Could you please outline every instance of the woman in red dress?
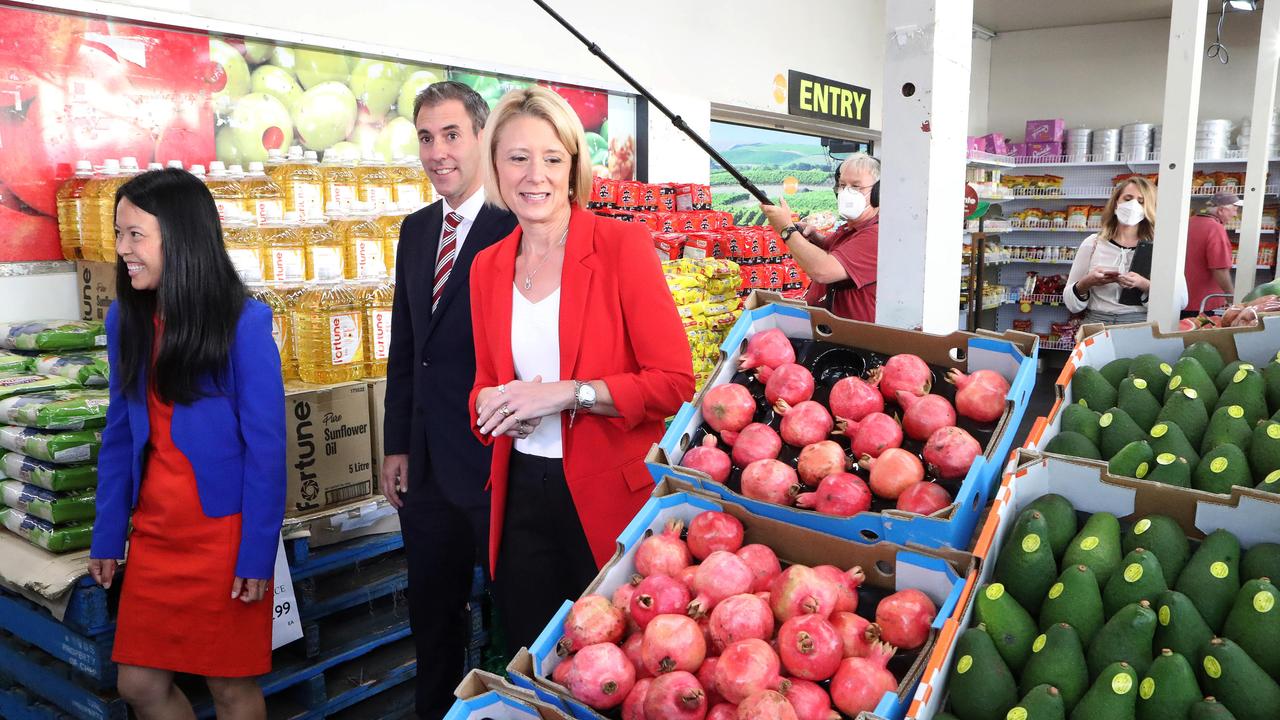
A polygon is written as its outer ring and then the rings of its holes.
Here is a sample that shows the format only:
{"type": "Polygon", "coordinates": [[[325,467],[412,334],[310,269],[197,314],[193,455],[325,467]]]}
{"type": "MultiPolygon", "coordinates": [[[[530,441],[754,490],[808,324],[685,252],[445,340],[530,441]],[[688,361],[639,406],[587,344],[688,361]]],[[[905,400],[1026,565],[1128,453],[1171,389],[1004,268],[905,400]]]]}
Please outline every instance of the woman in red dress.
{"type": "Polygon", "coordinates": [[[249,298],[224,250],[216,208],[205,185],[185,171],[170,169],[144,173],[122,186],[116,195],[117,301],[107,314],[108,352],[112,368],[108,420],[99,459],[97,510],[89,570],[96,581],[109,588],[129,539],[128,566],[120,596],[113,660],[119,664],[118,690],[140,718],[192,718],[192,706],[172,680],[177,671],[206,677],[219,718],[265,718],[263,695],[253,678],[271,670],[271,586],[285,495],[284,402],[278,352],[271,336],[271,309],[249,298]]]}

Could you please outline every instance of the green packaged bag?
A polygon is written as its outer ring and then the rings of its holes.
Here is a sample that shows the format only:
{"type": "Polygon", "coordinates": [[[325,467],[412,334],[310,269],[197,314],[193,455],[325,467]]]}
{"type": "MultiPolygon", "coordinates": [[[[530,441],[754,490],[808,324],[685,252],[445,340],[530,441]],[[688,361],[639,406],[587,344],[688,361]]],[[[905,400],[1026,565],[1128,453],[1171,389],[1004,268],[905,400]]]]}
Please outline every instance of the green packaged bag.
{"type": "Polygon", "coordinates": [[[26,356],[0,350],[0,373],[23,372],[30,372],[33,367],[33,358],[26,356]]]}
{"type": "Polygon", "coordinates": [[[89,428],[99,428],[105,425],[109,398],[107,390],[61,390],[37,392],[10,398],[0,399],[0,423],[54,430],[77,430],[89,428]]]}
{"type": "Polygon", "coordinates": [[[35,358],[35,372],[50,376],[68,378],[85,387],[105,388],[108,384],[108,370],[107,355],[105,349],[83,353],[57,354],[45,354],[35,358]]]}
{"type": "Polygon", "coordinates": [[[53,351],[84,350],[106,346],[106,337],[103,323],[99,321],[59,320],[49,320],[18,323],[0,323],[0,349],[53,351]]]}
{"type": "Polygon", "coordinates": [[[0,400],[11,397],[50,390],[79,388],[81,383],[66,377],[54,377],[33,373],[0,373],[0,400]]]}
{"type": "Polygon", "coordinates": [[[39,460],[17,452],[6,452],[0,456],[0,479],[19,480],[48,490],[59,491],[80,490],[94,487],[97,483],[97,466],[92,464],[78,465],[59,465],[39,460]]]}
{"type": "Polygon", "coordinates": [[[102,441],[102,434],[100,430],[84,430],[46,431],[34,428],[0,425],[0,448],[24,454],[44,461],[65,464],[85,463],[96,460],[102,441]]]}
{"type": "Polygon", "coordinates": [[[0,522],[12,532],[24,538],[33,544],[53,552],[65,552],[89,547],[92,539],[92,523],[86,522],[57,526],[45,520],[9,507],[0,508],[0,522]]]}
{"type": "Polygon", "coordinates": [[[93,520],[95,516],[95,492],[91,490],[66,493],[58,493],[14,480],[2,480],[0,484],[0,500],[6,506],[20,510],[30,515],[57,524],[89,520],[93,520]]]}

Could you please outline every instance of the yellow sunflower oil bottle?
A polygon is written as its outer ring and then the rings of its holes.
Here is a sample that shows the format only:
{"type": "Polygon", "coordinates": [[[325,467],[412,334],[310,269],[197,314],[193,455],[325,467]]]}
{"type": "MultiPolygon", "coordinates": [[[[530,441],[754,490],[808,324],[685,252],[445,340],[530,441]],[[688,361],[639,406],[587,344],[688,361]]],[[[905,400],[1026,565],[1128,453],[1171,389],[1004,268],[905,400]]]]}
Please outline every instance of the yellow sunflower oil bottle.
{"type": "Polygon", "coordinates": [[[383,275],[364,287],[360,297],[363,309],[365,378],[385,378],[390,349],[392,309],[394,297],[394,282],[383,275]]]}
{"type": "Polygon", "coordinates": [[[396,177],[386,162],[370,154],[366,156],[360,165],[358,192],[359,200],[369,206],[372,211],[377,214],[388,212],[394,208],[394,200],[396,177]]]}
{"type": "Polygon", "coordinates": [[[368,280],[388,273],[385,259],[384,236],[372,213],[364,203],[357,203],[351,214],[343,224],[343,241],[346,255],[345,278],[353,280],[368,280]]]}
{"type": "Polygon", "coordinates": [[[314,151],[303,152],[295,146],[297,156],[292,149],[289,158],[282,168],[277,184],[284,190],[286,211],[297,212],[301,220],[308,221],[324,217],[325,200],[324,178],[314,151]]]}
{"type": "Polygon", "coordinates": [[[286,370],[291,353],[291,341],[289,335],[289,308],[284,298],[269,286],[261,282],[251,282],[246,284],[251,297],[267,305],[272,310],[272,336],[281,359],[282,377],[286,375],[286,370]]]}
{"type": "Polygon", "coordinates": [[[362,306],[350,289],[335,281],[311,283],[299,299],[297,307],[293,314],[293,329],[296,345],[300,380],[308,383],[325,384],[348,382],[360,379],[364,372],[364,356],[362,338],[362,306]]]}
{"type": "Polygon", "coordinates": [[[382,230],[384,238],[384,257],[387,267],[388,276],[394,277],[397,253],[401,227],[409,211],[401,209],[380,215],[375,221],[382,230]]]}
{"type": "Polygon", "coordinates": [[[205,182],[214,199],[220,218],[225,220],[232,211],[238,211],[244,208],[245,201],[242,187],[230,174],[223,162],[219,161],[212,161],[209,165],[209,170],[205,182]]]}
{"type": "Polygon", "coordinates": [[[246,207],[259,224],[283,219],[285,208],[285,198],[282,189],[266,175],[263,164],[258,162],[251,162],[248,173],[242,183],[245,199],[246,207]]]}
{"type": "Polygon", "coordinates": [[[308,280],[325,280],[342,279],[345,275],[345,250],[342,238],[327,219],[321,217],[302,222],[300,228],[306,249],[306,276],[308,280]]]}
{"type": "Polygon", "coordinates": [[[81,205],[81,231],[82,235],[81,250],[84,259],[94,261],[108,261],[103,257],[100,239],[102,233],[101,216],[102,190],[108,180],[119,173],[119,160],[112,158],[105,160],[86,184],[82,192],[81,205]]]}
{"type": "Polygon", "coordinates": [[[265,280],[266,253],[260,233],[250,217],[242,211],[234,211],[222,223],[224,245],[227,253],[242,280],[247,283],[261,282],[265,280]]]}
{"type": "Polygon", "coordinates": [[[287,157],[281,149],[278,148],[268,149],[268,156],[266,161],[262,163],[264,172],[270,179],[278,185],[280,185],[279,175],[283,167],[287,161],[287,157]]]}
{"type": "Polygon", "coordinates": [[[287,283],[304,282],[306,275],[306,253],[305,242],[295,215],[290,214],[283,220],[273,221],[259,225],[258,228],[267,256],[265,271],[267,281],[274,283],[287,283]]]}
{"type": "Polygon", "coordinates": [[[299,380],[297,356],[297,342],[293,330],[295,325],[294,314],[298,306],[299,301],[307,288],[306,283],[283,283],[268,285],[284,301],[285,311],[283,318],[286,328],[285,332],[287,341],[282,352],[282,368],[285,382],[299,380]]]}
{"type": "Polygon", "coordinates": [[[85,188],[94,176],[92,165],[87,159],[76,162],[74,174],[59,186],[56,196],[60,243],[64,259],[74,260],[83,258],[82,241],[82,203],[85,188]]]}
{"type": "Polygon", "coordinates": [[[118,189],[139,172],[136,159],[132,157],[125,157],[120,160],[119,173],[106,179],[100,187],[98,209],[100,229],[98,240],[100,257],[104,262],[113,262],[116,257],[115,216],[115,196],[118,189]]]}
{"type": "Polygon", "coordinates": [[[328,208],[329,204],[336,204],[344,211],[349,211],[358,197],[358,177],[355,161],[339,157],[337,152],[328,151],[320,168],[323,178],[324,207],[328,208]]]}

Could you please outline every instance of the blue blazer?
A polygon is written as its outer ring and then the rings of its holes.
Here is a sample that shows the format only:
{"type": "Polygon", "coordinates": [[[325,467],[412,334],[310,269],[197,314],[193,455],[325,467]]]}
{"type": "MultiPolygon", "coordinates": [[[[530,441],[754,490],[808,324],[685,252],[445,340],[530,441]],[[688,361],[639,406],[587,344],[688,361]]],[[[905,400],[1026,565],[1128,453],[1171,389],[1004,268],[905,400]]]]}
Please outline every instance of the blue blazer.
{"type": "MultiPolygon", "coordinates": [[[[208,377],[201,382],[203,396],[189,404],[175,404],[171,428],[172,439],[193,466],[202,510],[210,518],[242,513],[242,527],[235,573],[241,578],[272,579],[285,502],[286,488],[284,397],[279,355],[272,336],[272,312],[265,304],[247,299],[240,315],[226,370],[220,384],[208,377]]],[[[113,372],[110,381],[110,402],[100,451],[95,520],[90,557],[105,559],[123,559],[131,511],[137,503],[150,433],[146,374],[140,374],[133,389],[127,392],[116,380],[122,374],[113,372]]],[[[110,307],[106,320],[109,363],[117,364],[121,331],[116,305],[110,307]]]]}

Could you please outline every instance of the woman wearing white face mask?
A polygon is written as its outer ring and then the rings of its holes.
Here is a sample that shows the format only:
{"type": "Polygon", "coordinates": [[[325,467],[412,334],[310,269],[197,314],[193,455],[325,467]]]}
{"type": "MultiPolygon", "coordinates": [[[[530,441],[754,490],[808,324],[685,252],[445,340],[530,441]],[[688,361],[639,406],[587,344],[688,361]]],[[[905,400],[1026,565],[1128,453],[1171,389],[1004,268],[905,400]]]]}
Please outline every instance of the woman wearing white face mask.
{"type": "MultiPolygon", "coordinates": [[[[1085,239],[1077,252],[1063,296],[1064,302],[1073,313],[1085,312],[1085,322],[1111,325],[1146,322],[1156,201],[1156,187],[1144,178],[1136,177],[1123,182],[1115,188],[1104,210],[1101,230],[1085,239]]],[[[1187,295],[1185,278],[1179,273],[1177,291],[1181,306],[1185,306],[1187,295]]]]}

